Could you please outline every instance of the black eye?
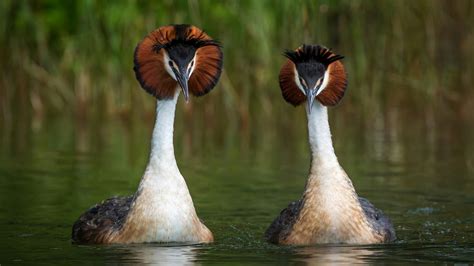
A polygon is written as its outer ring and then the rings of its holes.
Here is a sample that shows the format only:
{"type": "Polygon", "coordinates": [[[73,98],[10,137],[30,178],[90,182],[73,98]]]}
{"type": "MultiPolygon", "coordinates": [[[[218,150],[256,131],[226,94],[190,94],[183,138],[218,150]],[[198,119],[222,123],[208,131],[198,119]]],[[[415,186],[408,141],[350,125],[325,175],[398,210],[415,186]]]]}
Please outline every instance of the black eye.
{"type": "Polygon", "coordinates": [[[193,60],[191,63],[191,68],[193,66],[194,62],[193,60]]]}
{"type": "Polygon", "coordinates": [[[168,62],[170,67],[173,67],[173,62],[171,60],[168,62]]]}

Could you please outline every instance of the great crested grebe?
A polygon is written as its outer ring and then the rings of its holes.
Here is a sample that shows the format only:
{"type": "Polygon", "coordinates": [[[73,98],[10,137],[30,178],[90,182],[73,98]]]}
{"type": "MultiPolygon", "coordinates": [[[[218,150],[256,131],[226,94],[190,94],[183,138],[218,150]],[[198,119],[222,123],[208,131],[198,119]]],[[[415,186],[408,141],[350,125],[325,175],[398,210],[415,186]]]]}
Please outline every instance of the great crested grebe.
{"type": "Polygon", "coordinates": [[[268,241],[276,244],[299,245],[334,243],[365,244],[389,242],[395,240],[395,231],[389,219],[366,199],[358,197],[350,179],[339,164],[333,148],[326,106],[333,106],[339,103],[343,97],[347,86],[346,73],[341,60],[343,56],[334,54],[331,50],[318,45],[304,45],[293,51],[286,51],[285,55],[288,59],[281,69],[279,77],[280,89],[285,100],[295,106],[299,105],[306,101],[309,141],[311,153],[311,163],[309,175],[302,198],[289,204],[272,223],[265,233],[265,237],[268,241]]]}
{"type": "Polygon", "coordinates": [[[80,216],[73,226],[72,241],[79,243],[129,243],[164,242],[208,243],[213,241],[213,234],[200,220],[197,215],[185,181],[178,168],[174,155],[173,130],[176,105],[181,89],[187,102],[189,97],[189,92],[196,96],[200,96],[209,92],[216,84],[220,76],[223,62],[223,56],[220,44],[197,27],[189,25],[170,25],[156,29],[148,35],[137,45],[134,55],[134,70],[138,81],[145,90],[157,98],[156,121],[153,131],[149,161],[136,193],[128,197],[114,197],[94,206],[80,216]]]}

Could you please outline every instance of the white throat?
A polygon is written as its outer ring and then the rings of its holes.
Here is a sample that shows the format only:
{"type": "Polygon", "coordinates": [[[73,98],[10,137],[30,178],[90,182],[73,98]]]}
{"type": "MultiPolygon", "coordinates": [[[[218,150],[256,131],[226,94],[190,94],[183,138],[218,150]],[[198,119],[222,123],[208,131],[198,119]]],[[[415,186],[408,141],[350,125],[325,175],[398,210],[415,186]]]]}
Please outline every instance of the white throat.
{"type": "Polygon", "coordinates": [[[152,136],[151,150],[150,157],[146,172],[153,172],[162,174],[169,173],[179,173],[175,157],[174,150],[173,140],[174,122],[176,106],[180,91],[176,89],[176,93],[172,99],[158,100],[156,110],[156,120],[152,136]]]}
{"type": "Polygon", "coordinates": [[[323,165],[332,164],[330,165],[338,164],[337,158],[334,151],[329,124],[327,111],[327,107],[323,106],[319,101],[315,100],[311,108],[312,108],[310,113],[307,106],[308,129],[309,141],[313,163],[316,159],[319,164],[325,164],[323,165]]]}

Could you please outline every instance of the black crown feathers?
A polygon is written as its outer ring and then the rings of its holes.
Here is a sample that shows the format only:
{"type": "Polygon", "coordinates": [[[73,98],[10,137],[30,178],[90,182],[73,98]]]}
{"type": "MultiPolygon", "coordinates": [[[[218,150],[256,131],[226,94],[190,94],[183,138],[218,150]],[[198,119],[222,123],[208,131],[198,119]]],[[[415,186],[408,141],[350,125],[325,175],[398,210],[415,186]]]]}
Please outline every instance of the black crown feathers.
{"type": "Polygon", "coordinates": [[[303,46],[295,51],[289,50],[284,51],[284,55],[294,63],[296,64],[305,62],[316,61],[326,66],[327,67],[332,63],[345,57],[341,55],[333,54],[330,49],[324,47],[319,45],[307,45],[303,44],[303,46]]]}

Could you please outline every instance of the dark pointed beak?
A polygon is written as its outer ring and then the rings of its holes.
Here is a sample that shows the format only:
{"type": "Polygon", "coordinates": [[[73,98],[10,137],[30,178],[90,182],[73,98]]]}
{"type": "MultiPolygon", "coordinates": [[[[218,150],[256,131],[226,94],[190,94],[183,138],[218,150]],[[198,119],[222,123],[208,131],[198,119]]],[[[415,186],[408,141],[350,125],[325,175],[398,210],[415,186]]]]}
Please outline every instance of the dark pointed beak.
{"type": "Polygon", "coordinates": [[[180,68],[180,72],[173,70],[177,79],[177,81],[181,88],[182,88],[185,100],[187,103],[189,100],[189,95],[188,82],[189,78],[188,76],[187,69],[185,68],[180,68]]]}
{"type": "Polygon", "coordinates": [[[305,88],[306,97],[307,97],[308,112],[311,113],[312,106],[314,101],[317,94],[317,90],[315,89],[311,89],[305,88]]]}

